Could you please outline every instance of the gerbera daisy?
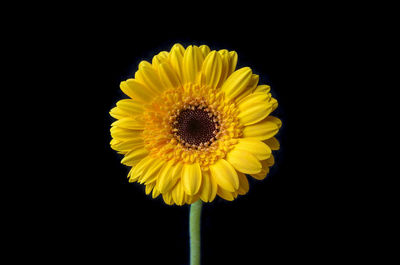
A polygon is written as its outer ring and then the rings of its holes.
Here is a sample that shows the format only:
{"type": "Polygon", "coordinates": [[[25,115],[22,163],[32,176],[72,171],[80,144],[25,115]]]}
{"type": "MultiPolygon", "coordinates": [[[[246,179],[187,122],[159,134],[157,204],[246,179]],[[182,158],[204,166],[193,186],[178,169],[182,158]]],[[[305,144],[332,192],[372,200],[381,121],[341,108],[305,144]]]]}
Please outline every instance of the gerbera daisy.
{"type": "Polygon", "coordinates": [[[212,202],[217,195],[226,200],[233,200],[239,195],[247,194],[249,187],[246,174],[260,181],[265,178],[275,161],[271,151],[279,149],[279,144],[274,136],[281,126],[281,120],[270,115],[278,106],[277,100],[271,97],[269,85],[258,85],[259,77],[248,67],[236,69],[238,56],[236,52],[227,50],[211,51],[207,45],[185,47],[176,43],[169,52],[163,51],[153,57],[152,62],[142,61],[134,77],[120,83],[120,88],[130,98],[120,100],[110,112],[111,116],[117,119],[111,126],[111,147],[125,156],[120,163],[131,167],[128,177],[130,182],[138,182],[145,185],[145,192],[154,198],[161,195],[166,204],[191,204],[200,199],[205,202],[212,202]]]}

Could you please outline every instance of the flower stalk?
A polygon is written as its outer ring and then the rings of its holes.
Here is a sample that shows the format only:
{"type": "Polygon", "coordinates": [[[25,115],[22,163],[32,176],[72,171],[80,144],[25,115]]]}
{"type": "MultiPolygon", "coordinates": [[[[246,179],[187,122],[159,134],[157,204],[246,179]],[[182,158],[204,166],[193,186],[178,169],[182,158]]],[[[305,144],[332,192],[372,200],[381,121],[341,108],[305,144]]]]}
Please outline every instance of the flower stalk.
{"type": "Polygon", "coordinates": [[[190,208],[189,225],[190,247],[190,265],[200,265],[200,254],[201,238],[200,234],[201,228],[201,216],[202,202],[203,201],[199,200],[193,204],[192,203],[190,208]]]}

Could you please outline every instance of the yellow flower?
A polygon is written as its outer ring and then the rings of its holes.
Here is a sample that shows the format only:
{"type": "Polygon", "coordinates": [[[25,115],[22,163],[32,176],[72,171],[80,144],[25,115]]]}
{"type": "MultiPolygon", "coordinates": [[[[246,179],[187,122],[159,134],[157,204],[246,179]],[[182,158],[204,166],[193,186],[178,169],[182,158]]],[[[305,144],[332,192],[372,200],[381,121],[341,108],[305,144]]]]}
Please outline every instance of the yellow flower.
{"type": "Polygon", "coordinates": [[[152,63],[142,60],[134,77],[120,83],[120,88],[130,98],[120,100],[110,112],[111,116],[117,119],[111,126],[111,147],[123,155],[122,164],[132,167],[128,175],[129,181],[144,184],[146,194],[152,193],[153,199],[161,194],[166,204],[190,204],[200,199],[205,202],[212,202],[217,195],[226,200],[234,200],[237,196],[248,193],[249,185],[245,173],[258,180],[264,179],[274,163],[274,159],[271,151],[279,149],[279,143],[274,137],[281,125],[281,121],[269,114],[277,108],[277,100],[271,97],[269,85],[258,85],[259,78],[248,66],[236,70],[238,56],[236,52],[227,50],[211,51],[207,45],[185,47],[176,43],[169,52],[163,51],[153,57],[152,63]]]}

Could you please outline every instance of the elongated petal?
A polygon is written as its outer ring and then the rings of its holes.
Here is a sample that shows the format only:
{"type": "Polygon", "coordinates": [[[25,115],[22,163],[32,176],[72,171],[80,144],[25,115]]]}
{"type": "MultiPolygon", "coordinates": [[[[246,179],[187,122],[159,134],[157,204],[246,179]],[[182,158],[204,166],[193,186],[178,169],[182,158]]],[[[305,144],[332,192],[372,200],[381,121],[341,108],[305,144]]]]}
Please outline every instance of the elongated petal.
{"type": "Polygon", "coordinates": [[[245,174],[240,172],[238,172],[239,182],[239,186],[238,193],[239,195],[243,195],[246,194],[249,190],[249,183],[247,178],[245,174]]]}
{"type": "Polygon", "coordinates": [[[160,169],[165,162],[166,161],[156,158],[153,162],[151,166],[146,169],[143,173],[143,177],[139,178],[139,183],[150,183],[157,178],[155,177],[157,176],[160,169]]]}
{"type": "Polygon", "coordinates": [[[115,107],[111,109],[109,113],[112,117],[116,119],[120,119],[125,117],[129,117],[130,115],[131,114],[117,107],[115,107]]]}
{"type": "Polygon", "coordinates": [[[200,167],[198,163],[194,163],[192,164],[186,164],[183,166],[182,177],[182,184],[186,193],[189,195],[193,195],[197,193],[199,191],[201,184],[202,180],[202,176],[200,167]]]}
{"type": "Polygon", "coordinates": [[[226,157],[226,160],[237,170],[244,173],[249,174],[255,174],[260,172],[262,167],[260,162],[255,156],[248,152],[243,150],[238,149],[234,149],[228,153],[226,157]]]}
{"type": "Polygon", "coordinates": [[[218,87],[222,87],[222,86],[228,77],[232,73],[231,70],[229,57],[229,53],[228,51],[224,49],[225,50],[219,50],[218,53],[220,55],[222,64],[222,68],[221,73],[220,80],[217,86],[218,87]]]}
{"type": "Polygon", "coordinates": [[[121,82],[120,87],[123,92],[130,97],[135,100],[138,100],[144,103],[150,102],[155,96],[155,94],[151,91],[144,85],[140,83],[134,79],[129,79],[126,81],[121,82]]]}
{"type": "Polygon", "coordinates": [[[173,186],[176,182],[174,182],[172,177],[171,172],[173,168],[173,161],[171,160],[167,162],[160,171],[159,174],[158,179],[159,177],[158,187],[161,193],[164,193],[169,191],[173,186]]]}
{"type": "Polygon", "coordinates": [[[158,94],[162,93],[165,89],[165,88],[160,79],[159,76],[158,72],[150,65],[145,64],[139,66],[139,69],[135,75],[135,78],[140,82],[144,84],[151,90],[156,94],[158,94]]]}
{"type": "Polygon", "coordinates": [[[112,126],[116,126],[122,128],[134,130],[143,130],[144,128],[144,121],[139,119],[135,119],[130,117],[126,118],[123,118],[114,122],[112,125],[112,126]]]}
{"type": "Polygon", "coordinates": [[[160,66],[159,71],[162,83],[167,88],[175,88],[181,85],[180,79],[170,64],[166,63],[162,63],[160,66]]]}
{"type": "Polygon", "coordinates": [[[253,93],[256,87],[259,80],[259,76],[254,74],[252,74],[251,78],[247,86],[243,92],[239,95],[238,95],[235,100],[238,104],[239,103],[245,98],[249,95],[253,93]]]}
{"type": "Polygon", "coordinates": [[[245,126],[243,130],[243,135],[244,137],[248,137],[255,138],[260,140],[264,140],[268,139],[272,137],[279,131],[279,127],[275,120],[271,118],[273,116],[269,116],[264,120],[258,123],[249,126],[245,126]]]}
{"type": "Polygon", "coordinates": [[[132,182],[136,181],[141,177],[148,167],[152,165],[153,162],[154,164],[155,158],[148,156],[147,156],[144,158],[136,165],[132,169],[130,173],[130,182],[132,182]]]}
{"type": "Polygon", "coordinates": [[[202,175],[203,177],[202,181],[202,185],[200,193],[200,198],[205,202],[210,202],[214,200],[216,196],[218,187],[217,182],[216,182],[214,177],[211,175],[210,171],[202,171],[202,175]]]}
{"type": "Polygon", "coordinates": [[[183,182],[179,180],[176,184],[171,192],[173,200],[174,201],[176,205],[183,205],[185,202],[185,193],[184,188],[182,183],[183,182]]]}
{"type": "Polygon", "coordinates": [[[125,141],[134,139],[138,138],[142,138],[142,132],[144,131],[138,130],[134,130],[126,129],[114,126],[114,127],[111,128],[110,131],[112,138],[122,141],[125,141]]]}
{"type": "Polygon", "coordinates": [[[197,81],[198,74],[200,73],[201,67],[204,59],[200,49],[196,46],[189,46],[186,50],[183,59],[183,78],[185,83],[189,82],[194,83],[197,81]]]}
{"type": "Polygon", "coordinates": [[[177,163],[176,165],[172,166],[171,172],[171,176],[172,180],[176,180],[181,178],[183,166],[185,164],[181,163],[177,163]]]}
{"type": "Polygon", "coordinates": [[[160,53],[153,57],[152,62],[152,66],[157,70],[160,64],[161,64],[168,61],[169,55],[169,53],[165,51],[161,51],[160,53]]]}
{"type": "Polygon", "coordinates": [[[171,65],[173,69],[177,75],[181,83],[183,83],[183,58],[185,50],[181,45],[174,45],[171,50],[169,57],[170,57],[169,60],[171,65]]]}
{"type": "Polygon", "coordinates": [[[246,126],[249,125],[254,124],[261,121],[267,117],[270,114],[272,110],[272,106],[267,103],[258,103],[246,109],[241,109],[239,114],[238,116],[240,123],[246,126]]]}
{"type": "Polygon", "coordinates": [[[152,197],[153,199],[159,196],[160,194],[160,192],[158,188],[157,189],[157,185],[155,185],[154,189],[153,187],[152,197]]]}
{"type": "Polygon", "coordinates": [[[210,52],[210,48],[206,45],[202,45],[199,47],[202,53],[204,58],[206,58],[206,57],[210,52]]]}
{"type": "Polygon", "coordinates": [[[273,105],[272,106],[272,111],[274,111],[278,106],[278,102],[275,98],[271,98],[269,104],[273,105]]]}
{"type": "Polygon", "coordinates": [[[152,191],[155,186],[156,183],[154,182],[147,184],[145,188],[145,191],[146,195],[149,195],[152,191]]]}
{"type": "Polygon", "coordinates": [[[278,127],[279,128],[281,128],[282,125],[282,121],[278,118],[273,116],[269,116],[268,119],[270,121],[275,123],[278,127]]]}
{"type": "Polygon", "coordinates": [[[271,155],[271,149],[268,145],[261,141],[256,139],[250,138],[241,138],[238,143],[235,147],[235,149],[243,150],[252,154],[259,160],[263,160],[268,159],[271,155]]]}
{"type": "Polygon", "coordinates": [[[266,177],[269,172],[269,167],[272,166],[273,162],[273,157],[271,154],[271,157],[269,159],[261,161],[262,167],[262,169],[259,173],[255,174],[251,174],[252,177],[258,180],[262,180],[266,178],[266,177]],[[271,163],[272,161],[272,165],[271,163]]]}
{"type": "Polygon", "coordinates": [[[225,97],[228,99],[233,99],[243,92],[247,86],[251,78],[252,72],[250,68],[249,67],[245,67],[236,71],[229,76],[222,86],[221,90],[225,93],[225,97]]]}
{"type": "Polygon", "coordinates": [[[235,198],[234,192],[231,192],[224,189],[219,186],[217,192],[218,196],[219,196],[224,199],[229,201],[233,201],[235,198]]]}
{"type": "Polygon", "coordinates": [[[270,93],[270,86],[266,85],[258,85],[255,89],[254,93],[260,92],[263,93],[270,93]]]}
{"type": "Polygon", "coordinates": [[[271,138],[264,141],[264,143],[268,145],[271,149],[272,150],[279,150],[280,148],[280,144],[278,140],[274,137],[271,138]]]}
{"type": "Polygon", "coordinates": [[[236,52],[234,51],[230,51],[228,54],[229,61],[229,65],[228,69],[229,67],[228,75],[229,75],[235,71],[238,59],[238,56],[236,52]]]}
{"type": "Polygon", "coordinates": [[[217,87],[218,83],[219,83],[222,71],[222,60],[220,56],[216,51],[212,51],[212,52],[208,54],[204,61],[202,71],[204,73],[205,77],[205,83],[209,86],[214,88],[217,87]]]}
{"type": "Polygon", "coordinates": [[[123,99],[117,102],[117,107],[122,110],[130,114],[131,115],[138,115],[143,113],[143,104],[140,104],[131,99],[123,99]]]}
{"type": "Polygon", "coordinates": [[[230,163],[223,159],[220,159],[214,164],[210,166],[210,171],[212,175],[215,179],[218,185],[222,187],[224,189],[228,191],[233,192],[238,189],[239,185],[239,182],[236,170],[232,167],[230,163]]]}
{"type": "Polygon", "coordinates": [[[201,200],[205,202],[209,202],[212,188],[211,184],[210,175],[208,171],[203,171],[202,174],[203,179],[202,180],[202,185],[200,191],[200,196],[201,200]]]}
{"type": "MultiPolygon", "coordinates": [[[[143,139],[139,138],[132,138],[134,139],[124,141],[112,142],[110,143],[112,148],[117,151],[130,151],[134,149],[142,148],[144,147],[144,143],[143,139]]],[[[113,141],[115,140],[114,138],[113,141]]]]}
{"type": "Polygon", "coordinates": [[[170,56],[172,52],[177,52],[181,54],[183,57],[185,50],[185,49],[181,44],[177,43],[173,45],[171,49],[170,54],[170,56]]]}
{"type": "Polygon", "coordinates": [[[266,93],[263,93],[259,92],[257,93],[253,93],[243,98],[238,105],[238,108],[242,111],[246,110],[256,104],[265,103],[267,103],[270,97],[270,95],[266,93]]]}
{"type": "Polygon", "coordinates": [[[167,193],[162,194],[162,197],[164,201],[167,205],[173,205],[174,201],[173,202],[172,194],[171,192],[167,192],[167,193]]]}
{"type": "Polygon", "coordinates": [[[132,150],[132,151],[127,153],[121,161],[121,163],[128,166],[132,166],[135,165],[141,160],[148,155],[148,150],[147,150],[144,148],[139,148],[141,149],[132,150]]]}

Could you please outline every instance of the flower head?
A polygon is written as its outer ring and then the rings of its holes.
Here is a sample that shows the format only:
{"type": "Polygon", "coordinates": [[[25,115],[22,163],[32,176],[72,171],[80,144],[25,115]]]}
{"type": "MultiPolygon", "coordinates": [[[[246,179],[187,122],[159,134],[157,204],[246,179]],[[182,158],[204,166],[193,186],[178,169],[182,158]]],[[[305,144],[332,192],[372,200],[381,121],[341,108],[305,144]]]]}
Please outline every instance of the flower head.
{"type": "Polygon", "coordinates": [[[110,112],[111,116],[117,119],[111,126],[111,147],[124,156],[121,163],[131,167],[128,177],[130,182],[138,182],[146,186],[145,192],[154,198],[161,195],[167,204],[190,204],[200,199],[205,202],[212,202],[217,195],[227,200],[233,200],[239,195],[246,194],[249,188],[246,173],[259,181],[265,178],[274,162],[271,150],[279,150],[279,143],[274,137],[282,124],[278,118],[269,115],[278,107],[277,101],[271,97],[269,85],[258,85],[259,78],[248,66],[236,70],[237,52],[224,50],[211,51],[207,45],[185,47],[176,43],[169,52],[164,51],[153,57],[152,63],[142,60],[134,77],[120,83],[120,88],[130,98],[120,100],[110,112]]]}

